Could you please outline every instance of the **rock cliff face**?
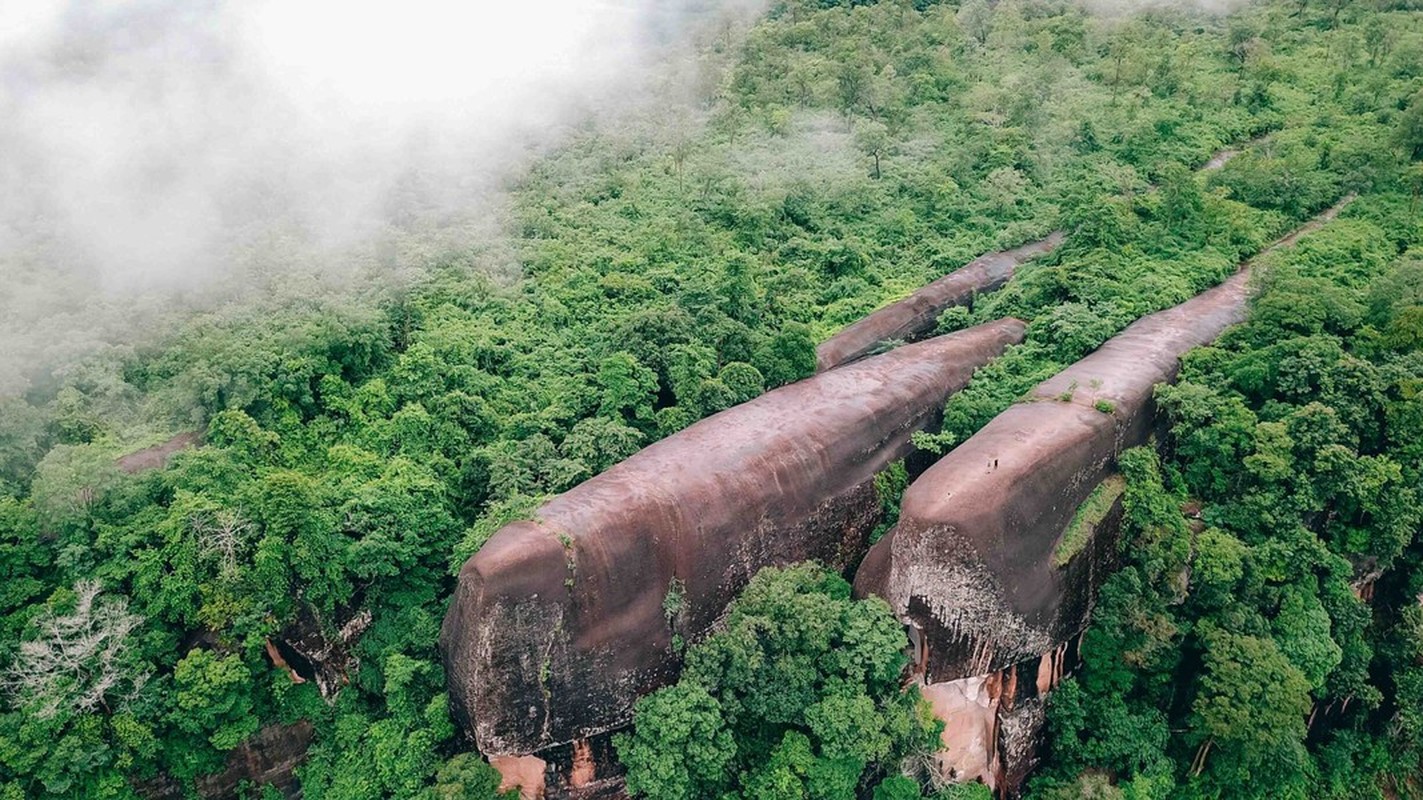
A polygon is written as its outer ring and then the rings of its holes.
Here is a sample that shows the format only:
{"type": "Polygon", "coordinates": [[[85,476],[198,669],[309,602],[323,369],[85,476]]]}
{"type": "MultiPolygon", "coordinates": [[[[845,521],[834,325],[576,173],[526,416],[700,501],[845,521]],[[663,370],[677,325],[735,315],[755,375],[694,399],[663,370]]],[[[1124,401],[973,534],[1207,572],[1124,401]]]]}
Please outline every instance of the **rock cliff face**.
{"type": "Polygon", "coordinates": [[[950,774],[1007,789],[1026,776],[1042,714],[1040,697],[1060,680],[1065,647],[1084,628],[1101,579],[1113,568],[1120,513],[1119,499],[1077,535],[1084,540],[1064,543],[1064,535],[1080,506],[1111,477],[1121,451],[1147,442],[1153,427],[1153,386],[1174,380],[1183,353],[1211,341],[1246,315],[1249,272],[1242,270],[1223,284],[1173,308],[1143,318],[1091,354],[1035,388],[1025,401],[1008,409],[925,472],[905,491],[899,524],[873,547],[856,574],[855,593],[886,598],[909,627],[918,676],[941,713],[948,713],[945,743],[983,739],[984,717],[993,716],[995,735],[972,751],[983,756],[940,764],[950,774]],[[1018,674],[1034,668],[1037,681],[1019,681],[1018,674]],[[989,690],[1010,683],[1014,690],[989,690]]]}
{"type": "Polygon", "coordinates": [[[986,254],[955,271],[927,285],[905,298],[878,310],[850,325],[817,347],[817,370],[822,372],[867,356],[888,342],[915,342],[933,331],[941,314],[950,307],[970,304],[974,296],[1001,288],[1011,277],[1019,265],[1031,258],[1051,251],[1063,241],[1063,233],[1059,230],[1044,239],[1010,250],[986,254]]]}
{"type": "Polygon", "coordinates": [[[858,561],[880,513],[873,476],[910,451],[909,435],[935,422],[946,396],[965,385],[973,371],[1022,338],[1024,325],[1016,320],[1003,320],[910,346],[790,385],[696,423],[547,503],[528,520],[503,527],[464,567],[440,637],[455,716],[488,756],[520,756],[582,741],[628,723],[634,699],[673,680],[680,666],[678,642],[691,643],[703,635],[755,572],[764,566],[816,559],[846,570],[858,561]]]}
{"type": "Polygon", "coordinates": [[[1080,630],[1086,609],[1078,587],[1094,585],[1090,558],[1076,557],[1060,569],[1053,555],[1076,510],[1111,473],[1120,451],[1146,442],[1153,420],[1152,387],[1175,378],[1181,356],[1245,317],[1248,274],[1244,270],[1221,285],[1181,305],[1141,319],[1092,354],[1036,387],[1025,402],[1012,406],[924,473],[904,494],[900,523],[873,548],[855,578],[858,595],[877,594],[887,599],[926,642],[924,669],[928,683],[982,674],[1034,659],[1080,630]]]}
{"type": "Polygon", "coordinates": [[[294,773],[295,768],[304,761],[314,733],[313,725],[305,719],[290,725],[273,724],[260,729],[255,735],[228,753],[226,766],[221,772],[198,778],[191,788],[165,774],[133,783],[136,793],[150,800],[181,800],[192,796],[189,789],[195,789],[198,797],[207,799],[234,798],[240,796],[239,789],[245,784],[273,787],[283,798],[300,798],[301,789],[294,773]]]}

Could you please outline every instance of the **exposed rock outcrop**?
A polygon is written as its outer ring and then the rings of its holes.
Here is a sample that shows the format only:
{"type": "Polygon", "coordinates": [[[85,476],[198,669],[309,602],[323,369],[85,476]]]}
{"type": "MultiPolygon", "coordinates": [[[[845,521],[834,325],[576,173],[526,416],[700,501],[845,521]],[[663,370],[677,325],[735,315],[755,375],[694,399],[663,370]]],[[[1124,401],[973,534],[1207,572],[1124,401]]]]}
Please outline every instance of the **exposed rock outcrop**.
{"type": "Polygon", "coordinates": [[[355,643],[372,623],[371,610],[358,607],[338,608],[331,620],[323,620],[313,608],[303,603],[300,607],[296,620],[266,642],[266,650],[275,667],[287,670],[294,683],[313,681],[324,700],[333,704],[342,687],[349,683],[349,677],[359,668],[359,661],[354,654],[355,643]]]}
{"type": "MultiPolygon", "coordinates": [[[[961,268],[924,286],[907,297],[879,309],[844,328],[817,347],[817,371],[825,371],[867,356],[896,343],[917,341],[932,332],[944,311],[956,306],[970,305],[977,295],[997,290],[1010,280],[1019,266],[1028,260],[1056,249],[1064,240],[1064,231],[1055,231],[1043,239],[1008,250],[982,255],[961,268]]],[[[1218,171],[1243,151],[1239,148],[1227,148],[1214,153],[1201,168],[1202,172],[1218,171]]]]}
{"type": "MultiPolygon", "coordinates": [[[[273,724],[263,728],[228,754],[225,768],[220,772],[196,779],[194,787],[199,798],[237,798],[239,786],[245,783],[260,786],[271,786],[287,798],[299,798],[302,791],[293,771],[305,758],[315,730],[310,722],[303,720],[290,725],[273,724]]],[[[135,792],[150,800],[180,800],[191,796],[182,783],[164,774],[154,778],[134,782],[135,792]]]]}
{"type": "Polygon", "coordinates": [[[923,474],[904,494],[899,524],[873,548],[856,576],[857,595],[878,594],[888,601],[925,642],[924,673],[928,684],[982,674],[1032,660],[1076,634],[1083,625],[1100,570],[1090,546],[1060,569],[1054,563],[1054,550],[1078,507],[1112,472],[1119,452],[1146,442],[1153,423],[1152,391],[1155,384],[1173,380],[1184,352],[1213,340],[1224,328],[1243,319],[1246,307],[1248,273],[1244,271],[1182,305],[1142,318],[1092,354],[1036,387],[1024,403],[1013,405],[923,474]]]}
{"type": "Polygon", "coordinates": [[[165,467],[174,454],[186,449],[197,446],[201,439],[201,433],[193,431],[181,433],[162,443],[128,454],[117,459],[116,464],[123,472],[131,474],[165,467]]]}
{"type": "MultiPolygon", "coordinates": [[[[1041,698],[1061,680],[1066,668],[1067,646],[1084,629],[1102,579],[1114,569],[1122,509],[1119,495],[1099,519],[1093,519],[1083,541],[1063,542],[1078,510],[1099,486],[1111,486],[1117,458],[1123,450],[1147,443],[1156,425],[1153,391],[1156,384],[1175,381],[1182,355],[1246,318],[1250,272],[1248,265],[1220,285],[1178,306],[1142,318],[1094,352],[1036,387],[1023,402],[1009,408],[928,470],[905,491],[899,522],[869,553],[855,576],[856,596],[876,594],[888,600],[909,627],[918,677],[930,698],[950,695],[967,680],[992,688],[991,677],[1038,666],[1032,690],[1014,706],[989,693],[977,703],[948,706],[946,738],[978,735],[983,709],[993,708],[998,733],[992,747],[970,748],[983,756],[944,763],[948,774],[981,779],[1004,794],[1013,793],[1031,769],[1042,718],[1041,698]]],[[[1351,196],[1269,247],[1286,246],[1336,216],[1351,196]]]]}
{"type": "MultiPolygon", "coordinates": [[[[635,698],[673,680],[681,664],[678,643],[692,643],[704,634],[755,572],[765,566],[814,559],[846,570],[858,561],[881,514],[873,476],[910,451],[909,435],[936,422],[946,397],[966,383],[973,371],[1022,338],[1024,327],[1018,320],[1002,320],[910,346],[790,385],[696,423],[543,505],[530,520],[503,527],[464,567],[441,634],[453,711],[489,756],[520,756],[574,743],[627,724],[635,698]]],[[[596,783],[584,765],[580,778],[596,783]]]]}
{"type": "Polygon", "coordinates": [[[1245,317],[1249,272],[1242,271],[1221,285],[1177,307],[1143,318],[1090,355],[1042,384],[923,474],[904,494],[900,523],[873,548],[856,574],[856,594],[884,596],[910,627],[924,693],[932,700],[973,684],[980,687],[977,703],[934,706],[946,726],[941,769],[945,778],[982,781],[1004,796],[1013,794],[1034,766],[1044,711],[1043,698],[1064,675],[1067,646],[1085,627],[1101,581],[1116,567],[1121,496],[1109,494],[1110,506],[1084,530],[1071,530],[1082,542],[1063,541],[1079,509],[1098,488],[1115,487],[1115,460],[1123,450],[1147,442],[1154,426],[1153,387],[1175,379],[1181,356],[1245,317]]]}
{"type": "Polygon", "coordinates": [[[1005,284],[1023,262],[1054,249],[1063,241],[1063,232],[1057,231],[1045,238],[1013,249],[983,255],[961,268],[928,284],[907,297],[882,308],[848,326],[817,347],[817,370],[822,372],[865,357],[890,343],[918,341],[933,331],[941,314],[951,307],[970,304],[976,295],[996,290],[1005,284]]]}

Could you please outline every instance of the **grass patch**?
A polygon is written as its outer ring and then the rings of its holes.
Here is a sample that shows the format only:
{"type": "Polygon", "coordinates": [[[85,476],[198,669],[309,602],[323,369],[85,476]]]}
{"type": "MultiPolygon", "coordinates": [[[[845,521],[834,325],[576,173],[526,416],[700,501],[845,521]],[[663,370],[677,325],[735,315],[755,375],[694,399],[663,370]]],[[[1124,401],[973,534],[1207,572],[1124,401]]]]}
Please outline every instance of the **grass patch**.
{"type": "Polygon", "coordinates": [[[1107,516],[1115,502],[1124,492],[1126,484],[1122,475],[1112,475],[1100,483],[1080,506],[1059,540],[1053,559],[1054,567],[1062,568],[1087,546],[1094,530],[1107,516]]]}
{"type": "Polygon", "coordinates": [[[907,470],[902,458],[875,475],[874,482],[876,493],[882,507],[883,515],[880,522],[871,533],[869,539],[870,544],[876,543],[898,520],[901,500],[909,482],[907,470]]]}

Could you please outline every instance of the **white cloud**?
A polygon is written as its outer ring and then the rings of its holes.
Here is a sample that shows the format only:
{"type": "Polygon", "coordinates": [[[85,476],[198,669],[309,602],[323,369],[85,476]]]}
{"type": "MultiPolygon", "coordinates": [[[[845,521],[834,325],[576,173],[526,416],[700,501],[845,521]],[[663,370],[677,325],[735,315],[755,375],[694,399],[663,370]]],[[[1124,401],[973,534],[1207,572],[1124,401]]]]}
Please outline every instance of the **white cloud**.
{"type": "Polygon", "coordinates": [[[112,0],[108,3],[5,0],[0,18],[0,140],[21,164],[0,174],[11,216],[42,217],[111,285],[159,283],[201,275],[220,243],[262,221],[295,222],[316,239],[346,241],[386,219],[392,186],[418,174],[430,193],[420,201],[439,206],[462,203],[505,171],[508,157],[557,138],[556,129],[603,102],[625,95],[649,56],[652,25],[667,11],[653,0],[546,0],[538,4],[409,0],[398,3],[354,3],[329,0],[112,0]]]}
{"type": "Polygon", "coordinates": [[[361,248],[366,269],[394,227],[430,232],[438,247],[459,245],[472,229],[487,231],[501,182],[588,117],[639,101],[698,18],[732,8],[743,13],[759,0],[544,0],[538,3],[419,0],[357,2],[330,0],[0,0],[0,393],[24,384],[19,375],[132,334],[174,298],[210,297],[254,282],[254,268],[269,282],[292,262],[339,272],[361,248]]]}

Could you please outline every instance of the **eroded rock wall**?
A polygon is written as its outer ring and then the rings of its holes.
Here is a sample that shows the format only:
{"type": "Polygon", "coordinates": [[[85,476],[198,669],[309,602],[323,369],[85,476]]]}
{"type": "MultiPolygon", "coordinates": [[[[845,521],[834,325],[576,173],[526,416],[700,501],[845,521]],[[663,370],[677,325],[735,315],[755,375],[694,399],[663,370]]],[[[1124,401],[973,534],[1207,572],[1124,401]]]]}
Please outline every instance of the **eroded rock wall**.
{"type": "Polygon", "coordinates": [[[464,567],[441,636],[454,714],[488,756],[525,755],[587,739],[628,723],[634,699],[673,680],[681,663],[673,638],[689,644],[702,636],[756,571],[765,566],[814,559],[846,570],[858,561],[881,511],[872,478],[911,450],[910,434],[936,422],[946,397],[967,383],[974,370],[1023,338],[1023,323],[1003,320],[906,347],[792,384],[698,422],[550,501],[525,520],[502,528],[464,567]]]}
{"type": "Polygon", "coordinates": [[[200,445],[202,435],[197,431],[179,433],[163,443],[130,453],[117,459],[116,464],[123,472],[132,474],[165,467],[176,453],[200,445]]]}
{"type": "Polygon", "coordinates": [[[239,797],[242,786],[273,787],[283,798],[299,798],[302,794],[300,784],[295,775],[295,769],[303,762],[314,735],[313,725],[309,721],[301,720],[291,725],[275,724],[266,726],[228,753],[223,771],[196,779],[190,786],[164,774],[133,782],[134,792],[148,800],[181,800],[195,796],[206,799],[230,798],[239,797]]]}
{"type": "Polygon", "coordinates": [[[880,309],[844,328],[817,348],[817,370],[822,372],[865,357],[890,342],[913,342],[933,332],[940,314],[951,307],[969,304],[976,295],[996,290],[1010,280],[1019,264],[1054,249],[1063,241],[1063,233],[1058,231],[1041,240],[1012,249],[983,255],[961,268],[928,284],[907,297],[880,309]]]}
{"type": "Polygon", "coordinates": [[[1173,308],[1143,318],[1085,358],[1035,388],[1026,400],[1009,408],[923,474],[904,494],[899,524],[873,548],[856,575],[857,595],[877,594],[885,598],[926,643],[923,670],[928,683],[984,674],[1034,659],[1081,630],[1091,600],[1082,591],[1099,581],[1090,548],[1060,569],[1052,558],[1061,536],[1079,506],[1112,471],[1120,451],[1146,442],[1153,420],[1152,387],[1174,379],[1184,352],[1213,340],[1225,328],[1244,319],[1249,274],[1242,270],[1223,284],[1173,308]]]}
{"type": "Polygon", "coordinates": [[[973,690],[972,702],[934,703],[935,713],[944,720],[946,752],[939,765],[945,779],[984,781],[1002,797],[1014,795],[1035,764],[1044,714],[1044,696],[1058,684],[1067,668],[1068,650],[1087,623],[1100,583],[1116,568],[1122,508],[1118,495],[1103,516],[1075,534],[1086,538],[1064,549],[1064,537],[1084,501],[1115,476],[1116,460],[1123,450],[1146,443],[1154,429],[1154,385],[1175,380],[1183,354],[1214,339],[1226,328],[1245,319],[1250,272],[1242,270],[1221,285],[1171,309],[1142,318],[1087,357],[1044,382],[921,475],[904,493],[899,524],[873,547],[856,573],[855,594],[884,596],[909,627],[918,681],[929,698],[959,698],[973,690]]]}

